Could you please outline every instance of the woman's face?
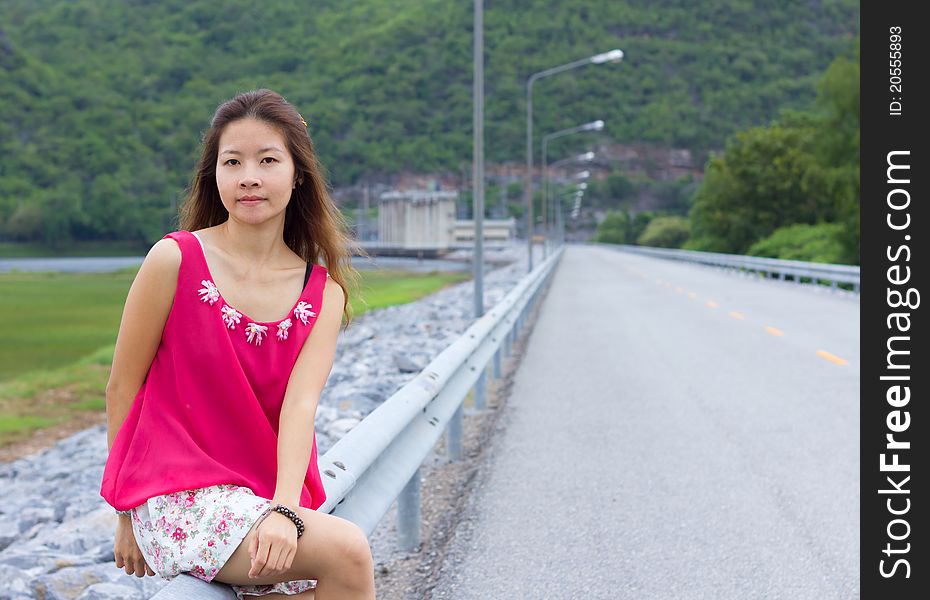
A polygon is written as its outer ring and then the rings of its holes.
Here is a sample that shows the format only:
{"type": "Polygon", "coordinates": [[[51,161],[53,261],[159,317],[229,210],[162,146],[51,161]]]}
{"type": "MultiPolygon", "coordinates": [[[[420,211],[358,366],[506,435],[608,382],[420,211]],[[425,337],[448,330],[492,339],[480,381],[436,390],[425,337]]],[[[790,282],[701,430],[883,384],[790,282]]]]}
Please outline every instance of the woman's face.
{"type": "Polygon", "coordinates": [[[295,185],[295,167],[284,137],[279,131],[267,123],[253,118],[244,118],[228,124],[220,136],[216,169],[216,182],[221,199],[231,218],[246,223],[257,224],[284,213],[295,185]]]}

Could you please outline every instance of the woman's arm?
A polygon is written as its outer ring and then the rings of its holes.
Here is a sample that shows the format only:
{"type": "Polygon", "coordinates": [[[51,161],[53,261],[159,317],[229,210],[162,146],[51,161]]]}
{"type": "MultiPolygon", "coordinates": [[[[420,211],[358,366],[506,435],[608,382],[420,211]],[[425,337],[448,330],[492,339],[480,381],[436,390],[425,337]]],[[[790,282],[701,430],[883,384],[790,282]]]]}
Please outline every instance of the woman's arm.
{"type": "Polygon", "coordinates": [[[108,449],[112,448],[116,436],[125,419],[154,359],[174,299],[181,260],[181,253],[177,242],[170,238],[165,238],[156,243],[147,254],[129,290],[123,311],[115,347],[112,367],[106,388],[106,399],[108,434],[108,449]]]}
{"type": "MultiPolygon", "coordinates": [[[[159,344],[175,294],[181,259],[180,248],[174,240],[167,238],[159,241],[150,249],[132,283],[124,306],[114,352],[113,362],[106,388],[106,399],[109,451],[147,374],[159,344]]],[[[130,517],[124,514],[119,517],[114,540],[114,555],[116,566],[140,577],[155,574],[151,567],[146,563],[133,533],[130,517]]]]}
{"type": "Polygon", "coordinates": [[[299,506],[300,495],[308,470],[314,432],[313,425],[318,402],[334,361],[337,338],[343,315],[344,292],[340,285],[331,278],[327,278],[319,315],[297,358],[287,385],[279,421],[276,486],[273,503],[279,503],[294,509],[299,506]]]}

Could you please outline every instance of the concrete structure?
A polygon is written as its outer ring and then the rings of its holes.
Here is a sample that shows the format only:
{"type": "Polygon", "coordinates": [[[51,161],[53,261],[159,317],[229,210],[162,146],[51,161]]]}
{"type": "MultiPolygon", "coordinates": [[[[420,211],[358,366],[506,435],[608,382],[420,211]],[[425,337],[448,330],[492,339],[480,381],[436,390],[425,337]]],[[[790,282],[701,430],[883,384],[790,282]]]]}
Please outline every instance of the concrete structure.
{"type": "Polygon", "coordinates": [[[410,249],[427,248],[431,249],[448,247],[453,241],[453,228],[455,221],[455,204],[459,193],[455,191],[393,191],[381,194],[379,201],[379,241],[386,246],[399,246],[410,249]]]}
{"type": "MultiPolygon", "coordinates": [[[[378,224],[379,240],[363,246],[367,249],[382,249],[423,251],[437,254],[474,241],[474,220],[455,219],[457,191],[426,191],[387,192],[380,195],[378,224]]],[[[495,244],[510,243],[515,239],[516,221],[511,219],[483,219],[484,241],[495,244]]]]}

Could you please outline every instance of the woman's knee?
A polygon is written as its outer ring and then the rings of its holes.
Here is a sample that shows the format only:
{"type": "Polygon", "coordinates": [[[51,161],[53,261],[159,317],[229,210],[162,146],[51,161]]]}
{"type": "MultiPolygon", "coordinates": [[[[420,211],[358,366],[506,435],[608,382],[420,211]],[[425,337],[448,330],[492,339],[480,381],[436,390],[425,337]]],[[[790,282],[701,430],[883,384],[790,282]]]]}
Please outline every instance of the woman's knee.
{"type": "MultiPolygon", "coordinates": [[[[331,535],[326,546],[329,555],[329,561],[336,571],[347,574],[354,579],[360,574],[373,573],[373,561],[370,547],[367,537],[361,528],[353,522],[329,515],[328,524],[336,529],[331,535]]],[[[307,526],[304,536],[313,536],[314,532],[307,526]]],[[[298,512],[311,511],[308,509],[302,509],[298,512]]]]}
{"type": "Polygon", "coordinates": [[[373,561],[369,542],[367,536],[359,526],[351,522],[347,522],[346,535],[342,549],[344,558],[358,569],[362,571],[371,571],[373,568],[373,561]]]}

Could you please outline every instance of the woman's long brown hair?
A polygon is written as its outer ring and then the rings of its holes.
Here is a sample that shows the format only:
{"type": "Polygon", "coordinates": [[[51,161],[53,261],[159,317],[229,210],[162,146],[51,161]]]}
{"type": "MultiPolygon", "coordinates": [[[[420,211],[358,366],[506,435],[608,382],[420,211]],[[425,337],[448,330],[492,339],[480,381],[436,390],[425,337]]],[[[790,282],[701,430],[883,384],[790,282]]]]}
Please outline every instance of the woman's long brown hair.
{"type": "Polygon", "coordinates": [[[354,297],[359,291],[359,274],[351,265],[352,252],[368,256],[349,235],[346,220],[329,195],[322,167],[319,163],[305,124],[298,111],[277,93],[265,88],[238,94],[218,107],[212,119],[210,128],[204,133],[202,152],[192,179],[187,197],[179,208],[179,229],[193,231],[223,223],[230,217],[220,198],[216,181],[216,167],[219,139],[226,126],[242,118],[254,118],[265,122],[279,130],[285,138],[294,163],[298,183],[286,208],[283,237],[287,246],[306,261],[318,264],[322,260],[331,276],[346,291],[343,312],[346,329],[351,321],[350,296],[354,297]]]}

